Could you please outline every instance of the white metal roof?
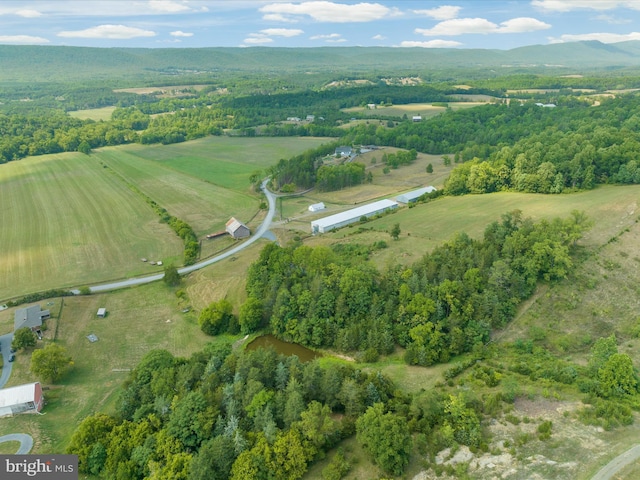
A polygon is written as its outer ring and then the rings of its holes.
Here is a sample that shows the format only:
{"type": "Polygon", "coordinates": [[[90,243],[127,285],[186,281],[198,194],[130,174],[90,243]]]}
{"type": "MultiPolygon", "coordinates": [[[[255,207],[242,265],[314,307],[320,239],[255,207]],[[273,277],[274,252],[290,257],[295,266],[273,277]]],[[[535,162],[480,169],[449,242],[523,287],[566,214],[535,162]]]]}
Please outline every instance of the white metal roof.
{"type": "Polygon", "coordinates": [[[318,226],[324,228],[351,219],[369,215],[380,210],[387,208],[391,208],[398,205],[396,201],[385,199],[336,214],[318,219],[311,222],[312,226],[318,226]]]}
{"type": "Polygon", "coordinates": [[[12,406],[35,401],[35,389],[37,382],[8,388],[0,389],[0,408],[12,406]]]}
{"type": "Polygon", "coordinates": [[[426,193],[430,193],[437,190],[432,186],[429,186],[418,189],[399,195],[395,200],[405,203],[408,201],[416,199],[426,193]]]}

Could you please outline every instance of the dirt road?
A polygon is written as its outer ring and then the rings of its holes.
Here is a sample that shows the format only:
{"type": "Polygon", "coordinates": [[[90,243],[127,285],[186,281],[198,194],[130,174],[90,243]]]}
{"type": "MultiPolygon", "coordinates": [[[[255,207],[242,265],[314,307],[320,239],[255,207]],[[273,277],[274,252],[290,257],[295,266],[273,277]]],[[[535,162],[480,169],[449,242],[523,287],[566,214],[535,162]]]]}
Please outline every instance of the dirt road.
{"type": "Polygon", "coordinates": [[[591,480],[611,480],[615,474],[631,463],[640,458],[640,445],[636,445],[612,460],[593,476],[591,480]]]}

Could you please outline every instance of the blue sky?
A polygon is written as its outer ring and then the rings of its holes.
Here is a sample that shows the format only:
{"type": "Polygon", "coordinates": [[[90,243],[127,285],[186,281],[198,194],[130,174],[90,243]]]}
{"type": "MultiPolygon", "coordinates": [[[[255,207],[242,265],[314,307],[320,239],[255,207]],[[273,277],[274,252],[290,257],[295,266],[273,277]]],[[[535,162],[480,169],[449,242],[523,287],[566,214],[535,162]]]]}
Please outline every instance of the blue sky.
{"type": "Polygon", "coordinates": [[[1,0],[0,5],[0,43],[105,47],[253,47],[378,46],[432,48],[443,47],[509,49],[527,45],[592,40],[608,43],[640,39],[640,0],[547,0],[507,1],[356,0],[270,0],[1,0]]]}

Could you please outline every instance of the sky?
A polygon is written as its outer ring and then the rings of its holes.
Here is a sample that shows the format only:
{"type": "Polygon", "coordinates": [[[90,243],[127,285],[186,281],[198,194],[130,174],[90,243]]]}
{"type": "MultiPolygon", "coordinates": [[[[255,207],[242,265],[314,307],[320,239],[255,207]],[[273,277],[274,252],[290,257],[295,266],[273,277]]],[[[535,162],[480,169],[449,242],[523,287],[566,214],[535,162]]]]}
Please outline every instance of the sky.
{"type": "Polygon", "coordinates": [[[612,43],[640,39],[640,0],[518,0],[512,1],[350,0],[21,0],[0,0],[0,44],[150,48],[187,47],[258,47],[383,46],[389,47],[510,49],[523,46],[590,40],[612,43]]]}

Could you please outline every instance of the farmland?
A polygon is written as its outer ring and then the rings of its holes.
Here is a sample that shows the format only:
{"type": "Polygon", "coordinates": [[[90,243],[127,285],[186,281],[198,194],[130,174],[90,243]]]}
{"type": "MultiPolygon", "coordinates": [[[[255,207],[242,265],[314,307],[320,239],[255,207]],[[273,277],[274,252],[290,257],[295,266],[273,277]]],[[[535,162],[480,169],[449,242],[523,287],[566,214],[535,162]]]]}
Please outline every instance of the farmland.
{"type": "MultiPolygon", "coordinates": [[[[374,109],[370,109],[366,107],[355,107],[343,109],[344,112],[351,113],[359,113],[373,118],[382,116],[387,117],[398,117],[419,115],[423,118],[429,118],[440,114],[447,109],[443,106],[436,106],[430,103],[415,103],[413,104],[382,106],[378,106],[374,109]]],[[[448,107],[454,110],[466,108],[471,108],[486,103],[486,101],[471,101],[467,102],[449,102],[448,107]]]]}
{"type": "Polygon", "coordinates": [[[0,236],[0,269],[7,273],[0,281],[0,299],[56,287],[70,287],[100,281],[149,273],[152,267],[139,261],[143,258],[181,263],[181,240],[164,224],[159,223],[157,215],[125,182],[133,184],[173,214],[190,222],[199,235],[224,228],[224,224],[232,214],[248,222],[258,211],[258,197],[250,191],[249,175],[281,159],[321,143],[323,139],[263,139],[245,140],[211,137],[203,140],[168,147],[156,146],[148,147],[132,146],[104,148],[88,157],[77,152],[29,158],[4,165],[0,174],[0,220],[3,226],[0,236]]]}

